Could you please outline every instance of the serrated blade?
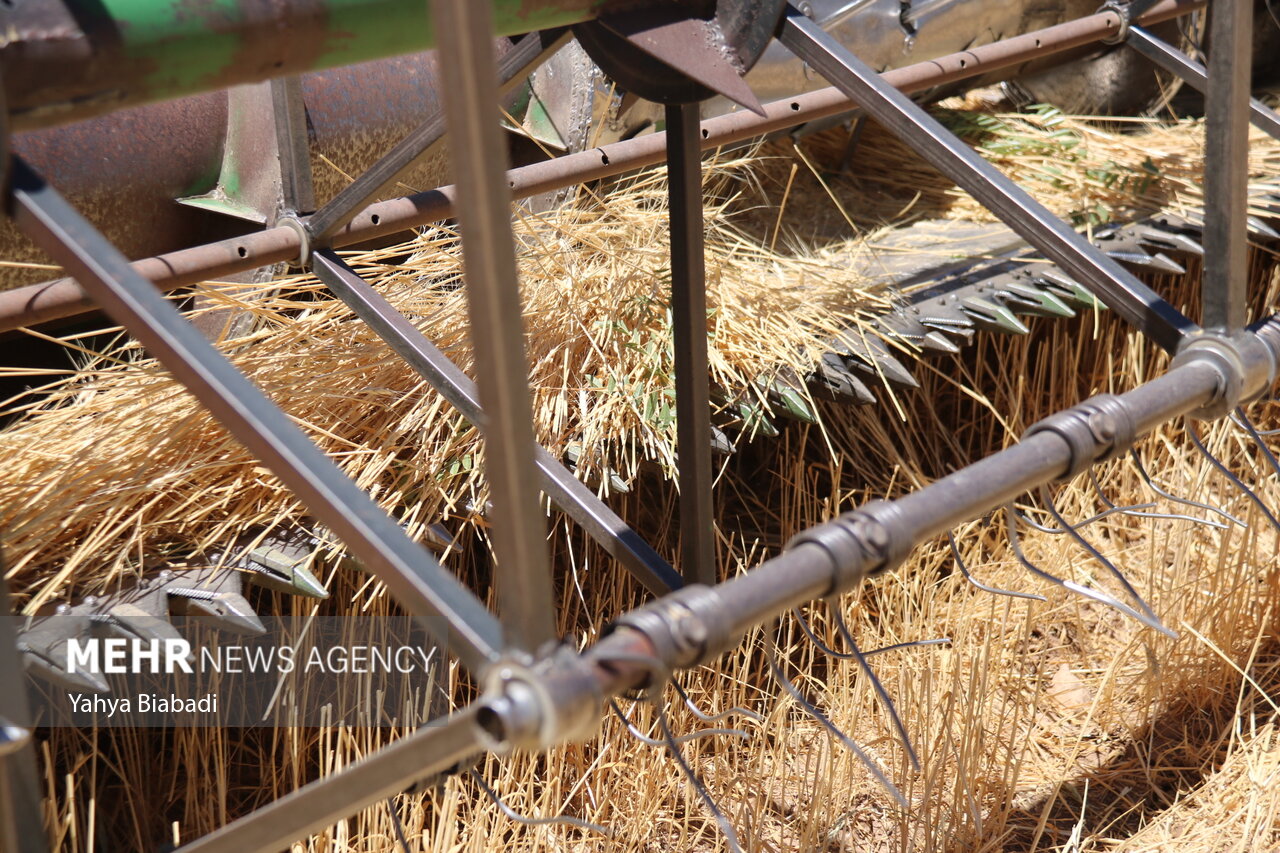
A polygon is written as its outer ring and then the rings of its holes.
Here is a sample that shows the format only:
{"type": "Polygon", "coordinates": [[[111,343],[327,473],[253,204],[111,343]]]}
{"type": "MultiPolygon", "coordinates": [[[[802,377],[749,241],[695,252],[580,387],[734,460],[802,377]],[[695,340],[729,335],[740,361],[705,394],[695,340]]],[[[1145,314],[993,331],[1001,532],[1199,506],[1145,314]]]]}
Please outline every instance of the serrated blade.
{"type": "Polygon", "coordinates": [[[175,586],[166,588],[171,611],[184,614],[213,628],[243,635],[259,635],[267,632],[265,627],[248,601],[237,592],[221,591],[175,586]]]}

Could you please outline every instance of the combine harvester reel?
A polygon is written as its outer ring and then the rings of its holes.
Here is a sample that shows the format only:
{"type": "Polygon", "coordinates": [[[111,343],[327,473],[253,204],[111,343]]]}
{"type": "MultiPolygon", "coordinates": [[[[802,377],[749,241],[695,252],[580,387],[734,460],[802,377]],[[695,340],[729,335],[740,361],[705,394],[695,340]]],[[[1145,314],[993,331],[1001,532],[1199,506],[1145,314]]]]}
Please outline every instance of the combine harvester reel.
{"type": "MultiPolygon", "coordinates": [[[[289,76],[266,86],[279,191],[255,208],[266,228],[132,262],[22,157],[22,141],[11,144],[6,199],[12,223],[73,277],[0,296],[0,315],[10,329],[98,308],[120,323],[311,511],[315,535],[334,537],[483,687],[474,704],[181,848],[209,852],[273,851],[414,784],[463,767],[482,753],[536,750],[590,738],[618,695],[640,695],[659,702],[673,672],[702,665],[737,645],[745,633],[807,603],[853,590],[867,577],[895,569],[912,548],[1045,486],[1127,453],[1140,436],[1175,418],[1218,419],[1271,390],[1280,356],[1280,319],[1246,317],[1246,240],[1280,235],[1248,215],[1247,122],[1276,133],[1275,114],[1250,100],[1248,69],[1252,0],[1213,0],[1207,71],[1153,34],[1153,28],[1203,9],[1203,0],[1115,3],[1098,11],[884,72],[872,46],[851,51],[813,18],[815,5],[769,0],[669,3],[432,1],[429,13],[395,0],[332,4],[329,15],[303,16],[289,5],[242,0],[210,32],[161,1],[137,12],[139,20],[109,20],[111,6],[80,16],[80,3],[17,5],[0,55],[10,132],[40,128],[152,100],[437,46],[442,103],[378,162],[322,204],[314,205],[301,87],[289,76]],[[875,398],[863,380],[872,375],[910,385],[912,374],[889,353],[894,339],[949,353],[976,331],[1025,331],[1018,315],[1061,316],[1101,303],[1175,358],[1167,374],[1123,394],[1092,397],[1033,426],[1020,443],[893,501],[875,501],[798,535],[785,552],[726,582],[715,570],[711,402],[707,348],[700,157],[705,150],[847,115],[854,109],[877,121],[994,213],[1047,263],[1028,264],[1025,252],[972,271],[881,318],[883,339],[839,337],[808,382],[853,403],[875,398]],[[678,416],[681,552],[675,569],[533,438],[510,202],[666,161],[669,180],[671,298],[678,416]],[[164,292],[285,262],[311,272],[467,420],[484,428],[497,611],[493,613],[360,489],[163,296],[164,292]],[[925,112],[909,95],[1005,74],[1118,41],[1207,93],[1209,127],[1203,224],[1164,217],[1084,238],[1043,207],[925,112]],[[572,39],[628,94],[660,106],[664,130],[507,170],[508,148],[496,109],[501,93],[572,39]],[[337,249],[450,218],[459,220],[477,378],[473,381],[337,254],[337,249]],[[557,638],[543,494],[654,594],[652,603],[615,617],[605,638],[582,650],[557,638]],[[1180,270],[1173,256],[1204,253],[1203,323],[1193,322],[1124,266],[1180,270]],[[447,132],[456,185],[375,203],[447,132]],[[761,103],[747,73],[760,61],[809,69],[832,86],[761,103]],[[89,22],[62,42],[23,37],[43,15],[89,22]],[[700,104],[718,97],[739,107],[704,120],[700,104]],[[495,64],[494,34],[524,34],[495,64]]],[[[211,588],[203,575],[161,577],[129,598],[89,600],[0,629],[4,678],[16,685],[20,667],[60,684],[69,676],[59,641],[87,633],[144,640],[170,637],[169,611],[182,609],[224,628],[251,632],[261,626],[240,595],[240,577],[318,598],[326,592],[296,557],[313,546],[273,540],[247,543],[224,563],[243,569],[211,588]]],[[[0,841],[4,850],[45,850],[26,713],[16,690],[0,706],[0,841]]],[[[1135,587],[1053,508],[1046,491],[1043,504],[1059,526],[1113,572],[1126,597],[1045,576],[1169,634],[1135,587]]],[[[737,837],[701,787],[661,713],[663,741],[720,820],[729,847],[737,837]]],[[[800,694],[774,659],[778,683],[861,757],[861,751],[800,694]]],[[[910,3],[898,5],[893,39],[911,37],[910,3]]],[[[225,183],[203,205],[232,206],[225,183]]]]}

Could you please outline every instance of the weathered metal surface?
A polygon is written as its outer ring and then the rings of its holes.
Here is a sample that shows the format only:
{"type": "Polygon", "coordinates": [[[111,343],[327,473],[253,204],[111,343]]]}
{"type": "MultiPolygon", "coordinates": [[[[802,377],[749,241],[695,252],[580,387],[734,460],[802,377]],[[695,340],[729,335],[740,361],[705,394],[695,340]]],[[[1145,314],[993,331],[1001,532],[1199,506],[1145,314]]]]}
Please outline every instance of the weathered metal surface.
{"type": "MultiPolygon", "coordinates": [[[[1106,12],[1013,38],[887,72],[886,81],[910,94],[945,83],[1002,71],[1012,73],[1027,63],[1116,34],[1120,20],[1114,12],[1106,12]]],[[[134,269],[162,290],[171,290],[296,257],[300,247],[297,232],[287,228],[273,228],[231,239],[180,250],[135,262],[134,269]]],[[[663,162],[665,134],[653,133],[512,170],[509,174],[513,198],[530,197],[576,183],[612,176],[663,162]]],[[[829,88],[767,104],[765,119],[743,111],[704,121],[703,149],[726,145],[848,112],[855,105],[835,88],[829,88]]],[[[339,248],[454,216],[452,188],[446,187],[369,206],[333,238],[339,248]]],[[[0,294],[0,332],[93,310],[93,304],[73,280],[62,279],[0,294]]],[[[1144,24],[1165,20],[1204,6],[1205,0],[1162,0],[1142,16],[1144,24]]]]}
{"type": "MultiPolygon", "coordinates": [[[[418,0],[79,0],[11,0],[0,9],[0,26],[7,36],[0,42],[0,67],[13,129],[28,130],[84,119],[129,106],[322,69],[339,67],[425,50],[435,43],[428,6],[418,0]]],[[[621,5],[615,0],[493,0],[493,14],[498,35],[511,35],[587,21],[604,8],[621,5]]]]}
{"type": "MultiPolygon", "coordinates": [[[[13,150],[48,179],[130,258],[147,257],[250,231],[253,225],[176,203],[176,199],[208,193],[217,185],[228,131],[228,93],[219,92],[125,110],[66,127],[15,134],[13,150]]],[[[304,75],[301,82],[306,109],[314,193],[319,204],[331,198],[356,174],[388,150],[424,116],[439,108],[437,60],[431,52],[304,75]]],[[[447,153],[418,162],[401,177],[401,185],[388,191],[387,197],[448,182],[447,153]]],[[[47,264],[47,257],[6,222],[0,223],[0,257],[9,262],[47,264]]],[[[47,270],[4,269],[1,289],[49,279],[47,270]]],[[[497,51],[510,49],[504,38],[494,44],[497,51]]],[[[275,197],[274,187],[258,195],[275,197]]]]}

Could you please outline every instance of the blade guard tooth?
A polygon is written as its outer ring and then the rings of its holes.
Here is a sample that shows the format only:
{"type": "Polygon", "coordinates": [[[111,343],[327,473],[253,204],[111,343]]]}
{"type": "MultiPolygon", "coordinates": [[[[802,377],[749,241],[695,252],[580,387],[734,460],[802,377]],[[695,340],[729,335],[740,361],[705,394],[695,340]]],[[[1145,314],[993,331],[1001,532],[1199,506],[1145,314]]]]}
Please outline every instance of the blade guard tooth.
{"type": "Polygon", "coordinates": [[[305,565],[311,557],[311,550],[307,548],[295,548],[292,554],[272,541],[254,549],[245,557],[243,564],[247,571],[250,582],[274,590],[288,594],[323,600],[329,597],[328,590],[305,565]]]}
{"type": "Polygon", "coordinates": [[[778,429],[766,415],[762,407],[758,404],[751,401],[744,400],[735,404],[741,421],[740,433],[750,436],[759,435],[769,438],[777,437],[780,433],[778,429]]]}
{"type": "Polygon", "coordinates": [[[869,334],[852,342],[848,353],[842,354],[846,364],[870,376],[880,378],[887,383],[908,388],[919,388],[919,383],[905,365],[889,352],[887,345],[878,337],[869,334]]]}
{"type": "Polygon", "coordinates": [[[1018,319],[1011,310],[993,297],[995,295],[988,292],[986,296],[973,295],[962,297],[960,303],[962,307],[974,320],[978,327],[985,330],[1009,334],[1024,335],[1029,333],[1029,328],[1018,319]]]}
{"type": "MultiPolygon", "coordinates": [[[[578,477],[594,487],[600,484],[602,477],[608,480],[612,492],[619,494],[626,494],[631,491],[630,486],[614,469],[606,467],[601,470],[595,469],[584,469],[579,466],[584,457],[581,445],[575,442],[567,445],[565,449],[565,457],[574,473],[578,477]]],[[[444,539],[440,545],[440,550],[446,550],[452,543],[452,539],[444,539]]],[[[432,539],[439,539],[439,534],[435,531],[430,531],[432,539]]]]}
{"type": "Polygon", "coordinates": [[[1154,220],[1150,223],[1144,223],[1127,229],[1140,244],[1162,251],[1176,252],[1194,256],[1203,256],[1204,248],[1200,243],[1182,230],[1173,227],[1163,228],[1156,225],[1154,220]]]}
{"type": "Polygon", "coordinates": [[[1086,288],[1058,268],[1050,266],[1037,270],[1034,274],[1035,278],[1069,303],[1083,309],[1105,310],[1106,306],[1086,288]]]}
{"type": "Polygon", "coordinates": [[[119,603],[91,616],[92,627],[95,633],[119,639],[148,641],[155,640],[163,641],[183,638],[174,625],[157,615],[131,603],[119,603]]]}
{"type": "Polygon", "coordinates": [[[58,654],[49,649],[38,650],[20,643],[18,648],[26,671],[33,676],[67,690],[104,694],[112,692],[110,686],[100,674],[89,672],[70,672],[65,652],[58,654]]]}
{"type": "Polygon", "coordinates": [[[996,286],[996,291],[1015,313],[1052,318],[1072,318],[1077,316],[1076,312],[1063,300],[1047,288],[1040,285],[1028,278],[1018,278],[996,286]]]}
{"type": "Polygon", "coordinates": [[[767,399],[775,413],[786,418],[809,424],[818,424],[818,419],[808,402],[798,388],[778,378],[769,383],[766,392],[767,399]]]}
{"type": "Polygon", "coordinates": [[[831,353],[824,355],[813,375],[813,383],[822,391],[842,402],[858,405],[868,405],[876,402],[876,398],[868,387],[846,367],[840,357],[831,353]]]}
{"type": "Polygon", "coordinates": [[[191,579],[186,575],[179,576],[170,571],[161,585],[171,612],[177,612],[217,629],[243,635],[260,635],[267,630],[249,603],[241,594],[241,573],[234,570],[220,572],[207,583],[200,586],[188,585],[191,579]]]}
{"type": "Polygon", "coordinates": [[[736,448],[725,432],[712,424],[711,431],[711,449],[713,453],[725,456],[731,455],[736,452],[736,448]]]}

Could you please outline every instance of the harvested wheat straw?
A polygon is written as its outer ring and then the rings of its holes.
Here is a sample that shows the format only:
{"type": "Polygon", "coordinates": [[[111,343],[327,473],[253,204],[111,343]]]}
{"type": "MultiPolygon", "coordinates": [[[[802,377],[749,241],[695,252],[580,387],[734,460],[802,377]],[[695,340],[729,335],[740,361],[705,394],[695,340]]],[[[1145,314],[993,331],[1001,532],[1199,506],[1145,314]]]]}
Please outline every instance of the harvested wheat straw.
{"type": "MultiPolygon", "coordinates": [[[[1115,516],[1087,529],[1183,637],[1170,642],[1089,601],[1045,589],[1015,564],[1003,534],[977,523],[957,532],[965,561],[988,584],[1046,592],[1047,604],[998,599],[963,584],[942,542],[925,543],[900,570],[808,615],[822,638],[840,644],[825,607],[840,607],[862,649],[949,635],[949,647],[899,650],[872,659],[911,731],[924,767],[913,773],[868,683],[850,662],[825,658],[784,619],[782,656],[800,687],[891,772],[912,805],[903,814],[860,766],[768,682],[762,651],[765,627],[720,661],[681,679],[698,704],[715,712],[740,704],[766,715],[763,725],[735,719],[753,738],[718,737],[686,744],[686,754],[752,849],[1111,849],[1217,849],[1215,826],[1246,827],[1263,845],[1278,843],[1274,802],[1256,774],[1272,773],[1274,712],[1266,695],[1280,680],[1274,625],[1280,598],[1273,532],[1169,427],[1142,443],[1142,456],[1166,487],[1250,516],[1251,531],[1218,531],[1181,522],[1115,516]]],[[[13,580],[28,603],[106,587],[146,560],[226,541],[242,530],[291,518],[298,508],[147,361],[128,349],[97,358],[0,437],[12,462],[1,507],[13,580]]],[[[1035,419],[1098,391],[1120,391],[1159,374],[1166,363],[1106,316],[1035,325],[1027,339],[982,337],[961,359],[922,362],[920,391],[899,395],[900,411],[818,406],[822,427],[790,426],[774,441],[744,442],[718,481],[722,572],[748,570],[798,531],[866,498],[899,494],[1008,444],[1035,419]]],[[[641,462],[669,468],[673,434],[661,406],[670,377],[661,300],[664,233],[661,179],[644,175],[626,191],[588,199],[566,211],[521,219],[522,269],[540,438],[557,452],[573,441],[634,484],[612,501],[663,553],[677,553],[672,487],[641,462]]],[[[878,225],[890,214],[932,215],[970,207],[872,130],[864,137],[854,177],[823,176],[831,196],[801,162],[783,216],[776,210],[793,163],[787,150],[768,149],[761,160],[720,163],[721,200],[710,212],[713,372],[719,385],[735,392],[781,364],[802,367],[820,335],[861,315],[871,297],[820,258],[850,252],[844,216],[878,225]]],[[[281,294],[256,304],[264,330],[229,347],[240,365],[275,396],[377,498],[417,526],[444,517],[466,523],[465,501],[482,498],[474,435],[309,280],[290,279],[281,294]]],[[[52,822],[65,849],[88,849],[104,839],[138,850],[177,830],[187,840],[373,750],[396,732],[318,729],[53,734],[46,749],[52,822]]],[[[464,776],[394,801],[412,840],[426,849],[718,849],[717,828],[668,759],[607,720],[597,742],[486,762],[479,768],[515,811],[574,814],[613,828],[613,841],[565,827],[523,828],[502,815],[464,776]]],[[[1147,155],[1170,179],[1142,188],[1159,202],[1195,199],[1198,124],[1187,122],[1129,140],[1075,120],[1000,118],[1041,147],[1061,145],[1064,125],[1079,137],[1080,166],[1136,174],[1147,155]]],[[[468,366],[450,235],[434,231],[413,242],[408,263],[391,265],[392,252],[352,259],[444,349],[468,366]]],[[[562,635],[589,642],[605,619],[638,601],[636,591],[558,514],[552,521],[562,635]]],[[[1141,206],[1144,200],[1104,179],[1039,183],[1062,214],[1141,206]]],[[[379,806],[341,823],[299,849],[391,851],[389,811],[379,806]]],[[[1027,553],[1055,573],[1101,583],[1095,567],[1051,535],[1027,534],[1027,553]]],[[[1280,506],[1280,492],[1236,431],[1214,428],[1212,446],[1280,506]]],[[[376,621],[393,618],[392,603],[360,592],[359,576],[333,576],[335,608],[376,621]]],[[[1131,469],[1114,464],[1101,472],[1105,490],[1117,503],[1150,498],[1131,469]]],[[[1086,481],[1057,489],[1062,512],[1081,518],[1098,506],[1086,481]]],[[[1033,183],[1045,155],[1010,145],[1001,164],[1033,183]]],[[[829,167],[844,143],[837,135],[800,142],[810,164],[829,167]]],[[[1275,307],[1270,265],[1257,260],[1255,295],[1259,306],[1275,307]]],[[[449,563],[474,579],[481,549],[472,548],[449,563]]],[[[682,733],[704,725],[673,705],[673,725],[682,733]]],[[[631,712],[636,725],[653,735],[654,713],[644,705],[631,712]]],[[[1162,279],[1160,289],[1188,301],[1188,281],[1162,279]]],[[[313,604],[269,599],[300,620],[313,604]]],[[[1260,173],[1274,166],[1274,149],[1255,146],[1260,173]]],[[[1276,425],[1274,405],[1255,409],[1260,423],[1276,425]]],[[[459,701],[471,691],[456,675],[449,685],[459,701]]]]}

